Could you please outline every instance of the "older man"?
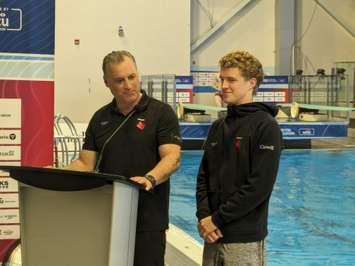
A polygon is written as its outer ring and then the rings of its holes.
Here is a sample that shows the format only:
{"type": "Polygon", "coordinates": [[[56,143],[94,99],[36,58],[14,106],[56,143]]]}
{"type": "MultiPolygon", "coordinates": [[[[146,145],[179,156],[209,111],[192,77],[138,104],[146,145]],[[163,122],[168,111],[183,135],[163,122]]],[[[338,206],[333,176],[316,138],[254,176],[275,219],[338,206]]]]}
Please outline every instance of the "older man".
{"type": "Polygon", "coordinates": [[[148,96],[140,88],[140,83],[135,60],[132,54],[127,51],[113,51],[104,58],[102,67],[105,85],[109,88],[114,98],[111,103],[104,106],[94,114],[87,129],[84,144],[78,160],[74,161],[69,165],[68,169],[90,171],[94,169],[104,173],[113,173],[127,176],[144,187],[146,191],[140,191],[139,196],[137,226],[134,266],[163,266],[165,250],[165,231],[168,227],[169,177],[179,166],[181,141],[177,117],[169,105],[148,96]],[[154,188],[154,193],[147,192],[154,188]]]}

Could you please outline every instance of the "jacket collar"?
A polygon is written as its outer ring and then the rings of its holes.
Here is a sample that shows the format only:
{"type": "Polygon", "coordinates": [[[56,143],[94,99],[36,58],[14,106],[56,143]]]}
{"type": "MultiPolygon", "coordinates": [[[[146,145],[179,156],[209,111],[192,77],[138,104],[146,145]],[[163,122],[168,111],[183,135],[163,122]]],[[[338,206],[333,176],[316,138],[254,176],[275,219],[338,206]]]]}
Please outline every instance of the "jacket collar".
{"type": "MultiPolygon", "coordinates": [[[[142,96],[139,101],[137,105],[133,108],[138,112],[141,112],[145,110],[146,110],[147,107],[150,99],[144,90],[141,90],[142,96]]],[[[115,114],[119,113],[118,108],[117,110],[116,100],[114,97],[113,99],[109,105],[109,109],[111,113],[115,114]]]]}

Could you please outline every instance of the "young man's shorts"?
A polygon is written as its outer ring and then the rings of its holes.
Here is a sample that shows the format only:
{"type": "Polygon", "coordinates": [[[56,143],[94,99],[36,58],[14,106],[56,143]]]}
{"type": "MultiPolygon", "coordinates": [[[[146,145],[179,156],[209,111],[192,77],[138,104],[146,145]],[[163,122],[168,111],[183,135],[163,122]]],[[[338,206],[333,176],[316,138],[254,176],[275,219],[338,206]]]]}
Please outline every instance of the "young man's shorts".
{"type": "Polygon", "coordinates": [[[244,243],[230,243],[226,244],[222,243],[215,243],[211,244],[205,243],[204,247],[203,256],[203,266],[266,266],[266,254],[263,240],[258,242],[244,243]]]}

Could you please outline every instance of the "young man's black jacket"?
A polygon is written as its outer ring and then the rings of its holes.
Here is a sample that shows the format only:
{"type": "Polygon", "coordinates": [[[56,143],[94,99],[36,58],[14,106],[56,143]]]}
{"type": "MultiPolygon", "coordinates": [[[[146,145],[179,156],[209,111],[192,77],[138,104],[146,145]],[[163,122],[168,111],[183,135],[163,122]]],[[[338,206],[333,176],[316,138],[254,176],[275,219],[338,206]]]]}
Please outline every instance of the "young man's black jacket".
{"type": "Polygon", "coordinates": [[[267,234],[267,225],[268,205],[277,174],[282,142],[282,134],[274,117],[277,113],[277,108],[261,103],[249,103],[236,106],[228,106],[227,116],[216,121],[212,125],[205,145],[205,149],[198,174],[196,195],[197,203],[197,216],[199,220],[211,215],[213,223],[222,231],[223,237],[219,240],[224,243],[243,242],[253,242],[263,240],[267,234]]]}

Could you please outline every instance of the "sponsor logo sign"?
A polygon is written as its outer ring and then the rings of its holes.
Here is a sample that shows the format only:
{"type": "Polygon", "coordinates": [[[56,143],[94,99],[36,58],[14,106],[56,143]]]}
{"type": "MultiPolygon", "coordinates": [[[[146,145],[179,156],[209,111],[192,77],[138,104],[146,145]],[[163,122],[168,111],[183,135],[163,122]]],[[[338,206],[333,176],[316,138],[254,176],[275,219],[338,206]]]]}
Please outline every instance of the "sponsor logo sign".
{"type": "Polygon", "coordinates": [[[11,178],[7,177],[1,177],[0,175],[0,192],[18,192],[18,182],[15,180],[11,178]]]}
{"type": "Polygon", "coordinates": [[[22,29],[22,23],[23,19],[22,10],[18,8],[14,8],[4,7],[0,6],[0,31],[21,31],[22,29]]]}
{"type": "Polygon", "coordinates": [[[20,237],[20,225],[1,225],[0,228],[0,239],[19,239],[20,237]]]}
{"type": "MultiPolygon", "coordinates": [[[[19,214],[19,209],[2,209],[0,213],[0,224],[16,224],[20,223],[19,214]]],[[[1,225],[0,228],[1,230],[1,225]]]]}
{"type": "Polygon", "coordinates": [[[0,112],[0,128],[8,128],[6,129],[13,128],[21,128],[21,99],[0,99],[0,107],[1,105],[0,112]]]}
{"type": "Polygon", "coordinates": [[[0,208],[18,208],[19,206],[19,198],[17,193],[12,193],[14,194],[0,194],[0,208]]]}
{"type": "Polygon", "coordinates": [[[20,129],[15,129],[11,130],[7,129],[0,129],[0,145],[2,144],[9,145],[7,144],[20,145],[21,143],[21,133],[20,129]]]}
{"type": "Polygon", "coordinates": [[[0,161],[8,161],[21,160],[21,147],[19,146],[0,146],[0,161]]]}
{"type": "Polygon", "coordinates": [[[315,129],[313,128],[299,128],[298,130],[298,134],[301,136],[314,136],[315,134],[315,129]]]}

